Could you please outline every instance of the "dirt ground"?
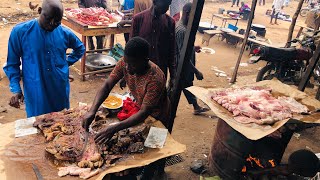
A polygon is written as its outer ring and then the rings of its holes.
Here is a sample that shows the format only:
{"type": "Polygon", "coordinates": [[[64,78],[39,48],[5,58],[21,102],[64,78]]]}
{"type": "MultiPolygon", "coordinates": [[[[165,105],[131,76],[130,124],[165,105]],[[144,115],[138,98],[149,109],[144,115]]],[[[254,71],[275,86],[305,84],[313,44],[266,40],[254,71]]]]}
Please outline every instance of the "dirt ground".
{"type": "MultiPolygon", "coordinates": [[[[206,162],[212,142],[217,122],[217,119],[211,111],[200,116],[192,115],[193,109],[187,102],[183,94],[178,109],[173,130],[173,137],[181,143],[186,144],[187,148],[186,152],[182,154],[184,161],[176,165],[165,168],[168,174],[170,179],[199,179],[199,175],[195,174],[190,171],[190,166],[193,161],[200,159],[206,162]]],[[[217,77],[211,69],[214,65],[227,73],[230,78],[241,47],[235,47],[219,41],[216,37],[212,38],[208,47],[214,49],[216,53],[214,55],[201,53],[197,55],[197,67],[204,75],[204,80],[200,81],[195,80],[194,84],[198,86],[209,87],[230,87],[227,77],[217,77]]],[[[28,0],[9,1],[0,1],[0,65],[5,64],[7,53],[7,44],[11,29],[17,23],[37,16],[36,11],[31,11],[28,7],[28,0]],[[4,25],[3,17],[10,22],[4,25]]],[[[71,84],[71,92],[70,94],[71,106],[76,106],[78,102],[82,102],[91,103],[98,89],[106,78],[106,75],[98,75],[87,77],[87,81],[81,82],[76,72],[71,68],[70,73],[75,76],[75,80],[71,84]]],[[[279,20],[280,25],[269,25],[269,17],[265,16],[266,10],[271,8],[272,0],[267,0],[265,6],[257,6],[254,23],[265,25],[267,28],[266,38],[270,39],[273,44],[277,46],[283,46],[286,41],[290,22],[287,22],[279,20]]],[[[295,150],[305,148],[310,149],[316,153],[320,152],[320,127],[306,130],[300,133],[300,137],[292,137],[284,156],[283,161],[286,162],[289,154],[295,150]]],[[[7,108],[7,113],[0,113],[0,123],[7,123],[22,118],[26,117],[24,108],[15,109],[8,106],[8,101],[11,95],[8,86],[9,82],[0,68],[0,106],[7,108]]],[[[241,66],[239,70],[237,82],[238,85],[254,82],[257,72],[264,64],[264,61],[257,64],[246,66],[241,66]]],[[[201,21],[205,21],[210,22],[212,13],[218,12],[218,8],[222,7],[228,10],[237,10],[237,7],[230,8],[231,2],[219,3],[206,1],[203,11],[201,21]]],[[[284,9],[287,14],[293,15],[298,2],[293,1],[284,9]]],[[[202,34],[198,33],[196,39],[196,44],[205,47],[205,45],[201,45],[202,34]]],[[[115,41],[124,44],[124,40],[123,35],[116,35],[115,41]]],[[[64,7],[77,7],[77,3],[71,3],[64,1],[64,7]]],[[[247,21],[240,20],[238,26],[245,29],[247,21]]],[[[247,62],[249,57],[246,51],[241,62],[247,62]]],[[[307,89],[306,92],[313,96],[315,95],[315,89],[307,89]]],[[[213,23],[217,25],[221,24],[221,19],[214,19],[213,23]]],[[[31,0],[35,5],[42,2],[39,0],[31,0]]],[[[122,92],[118,86],[112,91],[122,92]]],[[[299,17],[298,22],[304,20],[299,17]]],[[[296,28],[294,35],[298,32],[296,28]]],[[[79,66],[78,62],[75,66],[79,66]]],[[[251,4],[251,1],[246,2],[251,4]]]]}

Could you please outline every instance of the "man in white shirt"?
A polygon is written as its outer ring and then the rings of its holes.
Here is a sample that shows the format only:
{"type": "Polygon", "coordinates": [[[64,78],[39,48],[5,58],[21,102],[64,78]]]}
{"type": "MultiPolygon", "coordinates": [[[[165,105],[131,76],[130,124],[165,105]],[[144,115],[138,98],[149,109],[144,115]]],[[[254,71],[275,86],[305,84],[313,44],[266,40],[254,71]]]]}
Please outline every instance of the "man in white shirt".
{"type": "Polygon", "coordinates": [[[286,0],[274,0],[273,3],[272,7],[273,9],[271,17],[270,24],[274,24],[272,22],[273,18],[275,18],[275,24],[278,25],[277,21],[279,13],[280,13],[281,9],[283,9],[285,1],[286,0]]]}

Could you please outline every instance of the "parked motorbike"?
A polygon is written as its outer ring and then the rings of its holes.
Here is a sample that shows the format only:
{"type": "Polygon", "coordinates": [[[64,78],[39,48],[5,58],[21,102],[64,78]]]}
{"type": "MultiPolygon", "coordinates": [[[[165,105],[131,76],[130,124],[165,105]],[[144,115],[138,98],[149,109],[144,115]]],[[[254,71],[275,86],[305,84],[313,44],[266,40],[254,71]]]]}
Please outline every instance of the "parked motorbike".
{"type": "MultiPolygon", "coordinates": [[[[293,84],[297,85],[301,80],[304,72],[309,63],[309,59],[311,58],[316,47],[314,43],[314,36],[319,32],[317,32],[311,37],[306,37],[303,41],[295,39],[290,42],[294,43],[298,43],[302,46],[298,48],[294,47],[284,48],[280,48],[261,46],[258,47],[253,50],[253,55],[250,59],[249,63],[256,63],[261,60],[267,61],[267,65],[259,71],[257,76],[256,81],[269,80],[276,78],[285,83],[289,84],[293,84]]],[[[319,76],[320,74],[320,65],[319,67],[319,76]]]]}

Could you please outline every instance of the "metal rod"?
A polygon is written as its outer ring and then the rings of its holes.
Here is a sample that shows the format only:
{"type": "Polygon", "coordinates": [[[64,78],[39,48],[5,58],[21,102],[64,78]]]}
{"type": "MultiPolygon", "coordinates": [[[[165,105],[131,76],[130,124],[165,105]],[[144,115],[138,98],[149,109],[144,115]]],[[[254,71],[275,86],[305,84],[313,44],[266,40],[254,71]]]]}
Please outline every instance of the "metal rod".
{"type": "Polygon", "coordinates": [[[195,36],[198,28],[202,12],[204,3],[204,0],[194,0],[193,3],[189,18],[186,34],[185,34],[183,46],[181,52],[176,75],[175,82],[173,88],[171,102],[172,107],[170,117],[169,116],[168,128],[169,132],[172,132],[175,116],[176,118],[176,113],[179,102],[182,89],[181,84],[181,75],[183,74],[185,67],[187,64],[186,62],[190,60],[193,50],[195,40],[195,36]]]}
{"type": "Polygon", "coordinates": [[[238,70],[242,57],[243,53],[244,53],[245,47],[247,43],[249,35],[251,28],[252,23],[254,16],[256,6],[257,2],[257,0],[253,0],[252,3],[252,7],[249,20],[247,26],[247,27],[245,35],[241,49],[238,59],[236,63],[236,64],[233,74],[232,79],[230,81],[231,83],[235,83],[236,81],[237,74],[238,70]]]}
{"type": "Polygon", "coordinates": [[[320,42],[319,42],[315,51],[311,59],[306,71],[305,72],[299,84],[298,88],[300,91],[304,91],[306,86],[309,81],[314,69],[316,66],[319,60],[320,56],[320,42]]]}

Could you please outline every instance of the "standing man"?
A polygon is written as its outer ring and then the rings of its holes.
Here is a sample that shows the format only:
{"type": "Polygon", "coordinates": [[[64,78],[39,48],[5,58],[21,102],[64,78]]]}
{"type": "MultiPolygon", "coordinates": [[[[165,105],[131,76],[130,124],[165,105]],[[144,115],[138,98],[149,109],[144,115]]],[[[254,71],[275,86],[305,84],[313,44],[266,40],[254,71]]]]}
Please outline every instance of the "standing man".
{"type": "MultiPolygon", "coordinates": [[[[97,7],[101,7],[105,9],[107,9],[107,4],[106,0],[79,0],[78,3],[79,8],[84,8],[97,7]]],[[[97,46],[96,49],[103,49],[104,41],[105,36],[95,36],[96,38],[96,42],[97,46]]],[[[92,36],[88,36],[88,44],[89,50],[95,50],[95,47],[93,42],[93,38],[92,36]]],[[[102,53],[102,51],[98,51],[98,53],[102,53]]]]}
{"type": "Polygon", "coordinates": [[[13,94],[9,104],[14,107],[19,108],[21,103],[25,98],[27,117],[37,116],[43,114],[62,110],[69,107],[69,95],[70,87],[68,78],[69,74],[69,66],[73,64],[81,58],[84,53],[85,49],[81,41],[77,38],[75,34],[65,27],[61,26],[61,21],[63,14],[63,7],[60,0],[44,0],[42,6],[39,10],[40,17],[17,25],[13,29],[9,38],[7,63],[5,67],[3,68],[10,82],[10,89],[13,94]],[[22,78],[24,89],[24,96],[20,86],[21,75],[20,67],[22,63],[22,78]],[[71,47],[74,51],[68,56],[66,56],[66,50],[71,47]]]}
{"type": "Polygon", "coordinates": [[[239,7],[239,4],[240,0],[232,0],[232,6],[230,7],[233,7],[237,2],[237,7],[239,7]]]}
{"type": "Polygon", "coordinates": [[[170,76],[169,87],[172,87],[176,69],[175,64],[175,23],[173,19],[169,16],[166,13],[172,0],[153,0],[153,6],[150,8],[142,12],[137,14],[133,17],[132,30],[131,36],[134,37],[138,36],[143,38],[147,40],[150,45],[150,58],[154,63],[158,65],[167,78],[167,72],[169,68],[170,76]]]}
{"type": "Polygon", "coordinates": [[[265,3],[265,0],[259,0],[259,6],[263,5],[264,7],[265,3]]]}
{"type": "MultiPolygon", "coordinates": [[[[187,30],[187,26],[192,6],[192,3],[188,3],[184,5],[181,20],[177,23],[176,30],[176,62],[179,62],[181,52],[184,40],[185,35],[187,30]]],[[[203,79],[203,75],[195,66],[195,51],[200,53],[200,48],[199,46],[195,46],[193,50],[192,56],[190,60],[185,67],[184,72],[184,76],[182,76],[182,88],[186,88],[192,86],[193,86],[194,74],[198,80],[202,80],[203,79]]],[[[194,109],[194,115],[198,115],[203,112],[205,112],[209,110],[208,108],[201,107],[198,105],[196,97],[186,89],[183,89],[183,92],[187,99],[188,103],[193,105],[194,109]]]]}
{"type": "Polygon", "coordinates": [[[180,11],[181,11],[183,6],[188,2],[190,1],[188,0],[173,0],[170,6],[170,14],[173,18],[175,21],[176,22],[180,20],[180,11]]]}
{"type": "Polygon", "coordinates": [[[285,1],[286,0],[274,0],[273,3],[272,8],[273,10],[271,16],[270,24],[274,24],[272,22],[273,18],[275,18],[275,24],[278,25],[277,21],[279,13],[280,13],[281,9],[283,9],[285,1]]]}

